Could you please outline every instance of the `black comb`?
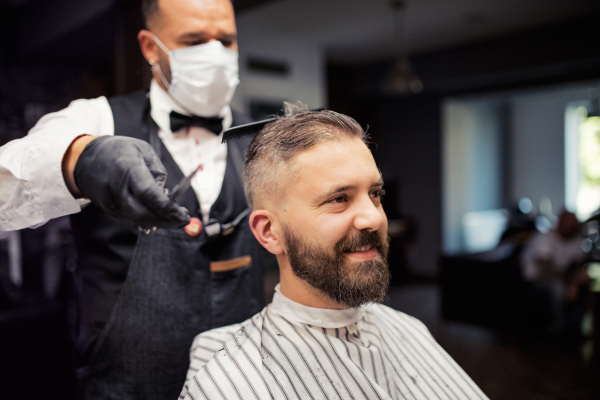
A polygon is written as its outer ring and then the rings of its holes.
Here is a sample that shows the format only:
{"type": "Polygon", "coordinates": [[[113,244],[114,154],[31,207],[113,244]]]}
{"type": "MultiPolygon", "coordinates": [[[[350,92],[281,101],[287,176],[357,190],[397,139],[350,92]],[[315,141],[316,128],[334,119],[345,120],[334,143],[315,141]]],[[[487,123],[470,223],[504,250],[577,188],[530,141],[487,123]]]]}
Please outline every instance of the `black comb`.
{"type": "MultiPolygon", "coordinates": [[[[244,137],[249,136],[254,136],[267,124],[281,118],[281,116],[274,116],[263,120],[250,123],[229,128],[230,129],[225,130],[223,134],[222,143],[225,143],[230,140],[238,140],[244,137]]],[[[306,111],[316,112],[325,110],[323,108],[319,108],[315,109],[308,110],[306,111]]]]}
{"type": "Polygon", "coordinates": [[[232,127],[226,130],[223,134],[222,143],[225,143],[230,140],[238,140],[244,137],[249,136],[253,136],[257,134],[265,125],[278,119],[280,117],[272,117],[267,119],[238,126],[232,127]]]}

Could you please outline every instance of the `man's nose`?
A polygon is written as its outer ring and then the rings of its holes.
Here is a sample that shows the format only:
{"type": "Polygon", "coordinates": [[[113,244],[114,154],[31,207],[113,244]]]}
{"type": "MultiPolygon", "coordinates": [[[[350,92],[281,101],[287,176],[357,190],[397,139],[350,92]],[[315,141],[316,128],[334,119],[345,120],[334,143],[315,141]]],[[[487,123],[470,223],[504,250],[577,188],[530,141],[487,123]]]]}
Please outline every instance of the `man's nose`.
{"type": "Polygon", "coordinates": [[[380,209],[376,207],[372,200],[369,196],[365,196],[365,198],[362,198],[358,204],[356,204],[357,208],[356,214],[354,220],[354,227],[358,230],[363,230],[374,231],[379,229],[384,221],[384,216],[380,209]]]}

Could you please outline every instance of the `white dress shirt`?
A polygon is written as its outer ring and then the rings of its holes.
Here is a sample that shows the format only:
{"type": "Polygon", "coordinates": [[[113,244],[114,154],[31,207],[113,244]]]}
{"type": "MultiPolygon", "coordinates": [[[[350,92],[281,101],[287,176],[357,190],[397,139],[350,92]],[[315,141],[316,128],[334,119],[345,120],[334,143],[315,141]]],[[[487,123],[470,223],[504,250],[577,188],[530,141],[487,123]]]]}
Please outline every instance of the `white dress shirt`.
{"type": "Polygon", "coordinates": [[[371,304],[356,309],[330,310],[307,307],[288,299],[276,289],[273,302],[260,313],[242,323],[212,330],[198,335],[193,342],[190,354],[190,367],[180,399],[357,399],[488,399],[481,390],[437,343],[423,324],[414,318],[380,304],[371,304]]]}
{"type": "MultiPolygon", "coordinates": [[[[66,109],[43,116],[26,137],[9,142],[0,148],[0,230],[6,231],[39,226],[51,219],[78,212],[90,201],[73,198],[65,184],[61,167],[63,156],[73,140],[81,135],[88,134],[97,136],[114,135],[114,123],[111,109],[105,96],[94,99],[82,99],[73,101],[66,109]]],[[[172,110],[188,115],[156,82],[152,81],[149,95],[152,106],[151,115],[159,128],[159,136],[185,176],[202,164],[202,169],[194,178],[191,185],[199,200],[203,221],[207,221],[210,209],[220,193],[226,168],[227,146],[221,143],[221,136],[197,127],[173,133],[170,129],[169,115],[172,110]]],[[[232,117],[230,107],[225,106],[219,116],[224,117],[223,124],[224,129],[231,127],[232,117]]]]}

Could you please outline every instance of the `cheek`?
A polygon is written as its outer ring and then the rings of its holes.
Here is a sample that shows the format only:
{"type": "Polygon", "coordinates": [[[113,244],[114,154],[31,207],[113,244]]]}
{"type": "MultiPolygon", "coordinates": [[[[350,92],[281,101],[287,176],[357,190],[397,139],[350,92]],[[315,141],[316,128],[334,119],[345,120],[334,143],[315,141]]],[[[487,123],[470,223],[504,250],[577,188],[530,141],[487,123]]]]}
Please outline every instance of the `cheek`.
{"type": "Polygon", "coordinates": [[[381,207],[380,211],[383,221],[379,229],[378,230],[383,236],[387,235],[388,227],[388,222],[387,217],[385,213],[381,207]]]}
{"type": "Polygon", "coordinates": [[[351,219],[344,218],[340,215],[333,215],[323,216],[317,219],[318,225],[319,236],[322,243],[332,245],[345,238],[351,235],[353,227],[351,219]]]}

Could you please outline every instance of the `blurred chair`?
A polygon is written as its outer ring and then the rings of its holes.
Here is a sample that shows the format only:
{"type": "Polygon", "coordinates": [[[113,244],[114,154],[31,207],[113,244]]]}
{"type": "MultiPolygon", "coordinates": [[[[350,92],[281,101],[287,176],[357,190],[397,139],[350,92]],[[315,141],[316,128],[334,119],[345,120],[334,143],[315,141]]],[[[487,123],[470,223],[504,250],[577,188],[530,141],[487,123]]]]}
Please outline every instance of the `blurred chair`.
{"type": "Polygon", "coordinates": [[[520,309],[524,292],[524,284],[519,263],[519,255],[522,248],[506,244],[488,252],[473,254],[453,256],[442,256],[440,266],[441,312],[442,318],[446,320],[468,323],[492,329],[501,335],[512,340],[517,337],[522,310],[520,309]]]}

